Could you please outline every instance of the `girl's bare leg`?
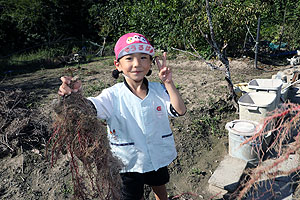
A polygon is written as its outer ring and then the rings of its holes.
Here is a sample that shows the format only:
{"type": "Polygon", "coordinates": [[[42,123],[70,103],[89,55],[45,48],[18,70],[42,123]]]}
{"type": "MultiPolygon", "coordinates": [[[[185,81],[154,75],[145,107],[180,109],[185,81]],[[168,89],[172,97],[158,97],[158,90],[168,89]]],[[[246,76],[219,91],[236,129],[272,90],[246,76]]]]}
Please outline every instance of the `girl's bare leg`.
{"type": "Polygon", "coordinates": [[[167,193],[165,185],[160,185],[162,186],[151,186],[152,189],[155,195],[156,200],[168,200],[167,193]]]}

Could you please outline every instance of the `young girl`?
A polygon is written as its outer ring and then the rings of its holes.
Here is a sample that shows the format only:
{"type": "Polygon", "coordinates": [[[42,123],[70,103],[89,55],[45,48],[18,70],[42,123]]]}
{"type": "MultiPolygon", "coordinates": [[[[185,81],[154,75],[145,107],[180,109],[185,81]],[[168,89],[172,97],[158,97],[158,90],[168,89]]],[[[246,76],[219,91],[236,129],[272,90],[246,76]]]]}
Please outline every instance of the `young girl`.
{"type": "MultiPolygon", "coordinates": [[[[154,57],[154,49],[149,42],[143,35],[136,33],[128,33],[119,38],[115,46],[115,54],[116,58],[114,64],[116,68],[112,74],[116,79],[121,72],[124,77],[124,83],[118,83],[111,87],[103,90],[99,96],[88,98],[94,106],[97,112],[97,116],[102,119],[105,119],[108,125],[108,137],[110,141],[111,149],[115,156],[121,159],[124,166],[121,171],[121,175],[123,183],[122,188],[122,200],[139,200],[143,199],[144,189],[144,184],[150,185],[154,193],[157,200],[167,200],[167,193],[165,185],[169,180],[169,175],[167,167],[177,156],[173,135],[169,125],[168,116],[178,117],[185,114],[186,108],[182,99],[172,80],[172,73],[170,68],[166,66],[166,53],[163,54],[162,64],[157,58],[156,62],[159,69],[159,77],[162,83],[148,82],[145,76],[151,74],[152,55],[154,57]]],[[[72,77],[61,77],[62,85],[60,86],[58,94],[62,96],[81,90],[81,83],[77,82],[72,90],[68,85],[72,77]]]]}

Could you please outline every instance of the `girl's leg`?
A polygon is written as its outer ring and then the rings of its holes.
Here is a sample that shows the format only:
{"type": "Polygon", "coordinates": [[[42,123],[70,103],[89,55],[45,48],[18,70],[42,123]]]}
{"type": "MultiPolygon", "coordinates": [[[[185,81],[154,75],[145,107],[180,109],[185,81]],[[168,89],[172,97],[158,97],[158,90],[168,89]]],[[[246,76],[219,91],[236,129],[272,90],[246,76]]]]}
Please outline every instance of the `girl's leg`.
{"type": "Polygon", "coordinates": [[[160,185],[162,186],[151,186],[152,189],[155,195],[156,200],[168,200],[167,193],[165,185],[160,185]]]}

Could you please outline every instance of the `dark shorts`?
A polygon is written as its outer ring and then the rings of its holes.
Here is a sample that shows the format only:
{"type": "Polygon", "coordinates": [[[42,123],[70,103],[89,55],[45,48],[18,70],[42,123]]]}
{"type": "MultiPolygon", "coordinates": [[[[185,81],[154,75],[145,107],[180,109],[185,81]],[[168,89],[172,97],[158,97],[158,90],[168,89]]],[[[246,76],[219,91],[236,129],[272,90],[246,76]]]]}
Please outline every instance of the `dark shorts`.
{"type": "Polygon", "coordinates": [[[167,167],[162,167],[164,168],[161,168],[156,171],[152,171],[144,173],[131,172],[125,173],[121,173],[122,183],[123,181],[122,192],[122,200],[139,200],[143,197],[144,191],[144,186],[145,184],[151,186],[159,186],[168,183],[170,178],[167,167]]]}

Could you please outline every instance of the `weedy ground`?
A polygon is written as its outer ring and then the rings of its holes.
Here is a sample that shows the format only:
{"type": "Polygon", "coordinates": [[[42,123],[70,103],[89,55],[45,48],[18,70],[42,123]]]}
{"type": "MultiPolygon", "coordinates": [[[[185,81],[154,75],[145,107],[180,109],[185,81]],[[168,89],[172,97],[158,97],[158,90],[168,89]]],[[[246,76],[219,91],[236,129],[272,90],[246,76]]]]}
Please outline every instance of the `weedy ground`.
{"type": "MultiPolygon", "coordinates": [[[[174,81],[182,96],[188,109],[186,116],[170,119],[171,127],[174,133],[178,157],[169,167],[171,179],[167,186],[168,194],[175,199],[208,199],[212,196],[208,191],[208,180],[223,158],[228,152],[228,136],[224,126],[228,122],[239,118],[228,96],[228,91],[224,71],[211,71],[203,62],[195,60],[188,60],[184,55],[168,61],[168,65],[172,68],[174,81]]],[[[1,141],[1,146],[7,150],[1,150],[0,171],[0,199],[71,199],[75,193],[72,182],[72,172],[70,168],[70,154],[62,154],[58,156],[55,165],[51,166],[51,161],[45,157],[45,146],[51,135],[51,130],[43,130],[40,139],[24,148],[23,139],[19,145],[14,146],[10,141],[6,142],[13,148],[17,148],[13,154],[1,141]]],[[[74,68],[74,74],[79,76],[83,83],[83,96],[90,96],[97,95],[105,88],[122,81],[122,78],[115,80],[111,77],[111,73],[114,68],[113,63],[113,57],[104,57],[93,62],[71,66],[54,66],[25,71],[7,73],[1,75],[1,81],[0,90],[7,95],[20,88],[23,94],[35,96],[25,104],[37,115],[44,120],[53,115],[51,109],[53,100],[57,98],[57,91],[60,84],[60,77],[66,74],[67,68],[74,68]]],[[[242,59],[231,59],[230,62],[232,79],[234,83],[248,82],[256,78],[269,78],[278,71],[289,66],[280,67],[260,64],[261,70],[255,69],[252,60],[248,58],[242,59]]],[[[152,81],[159,81],[157,67],[153,66],[153,73],[148,79],[152,81]]],[[[24,133],[32,140],[32,129],[25,129],[19,132],[24,133]]],[[[154,199],[152,192],[146,187],[146,199],[154,199]]],[[[1,128],[1,139],[5,138],[5,129],[8,125],[1,128]]],[[[13,121],[2,116],[1,120],[8,120],[7,125],[13,121]]],[[[53,118],[49,118],[48,124],[53,124],[53,118]]],[[[30,114],[26,118],[33,119],[30,114]]],[[[219,61],[213,61],[217,66],[219,61]]],[[[36,123],[41,124],[41,120],[36,123]]]]}

